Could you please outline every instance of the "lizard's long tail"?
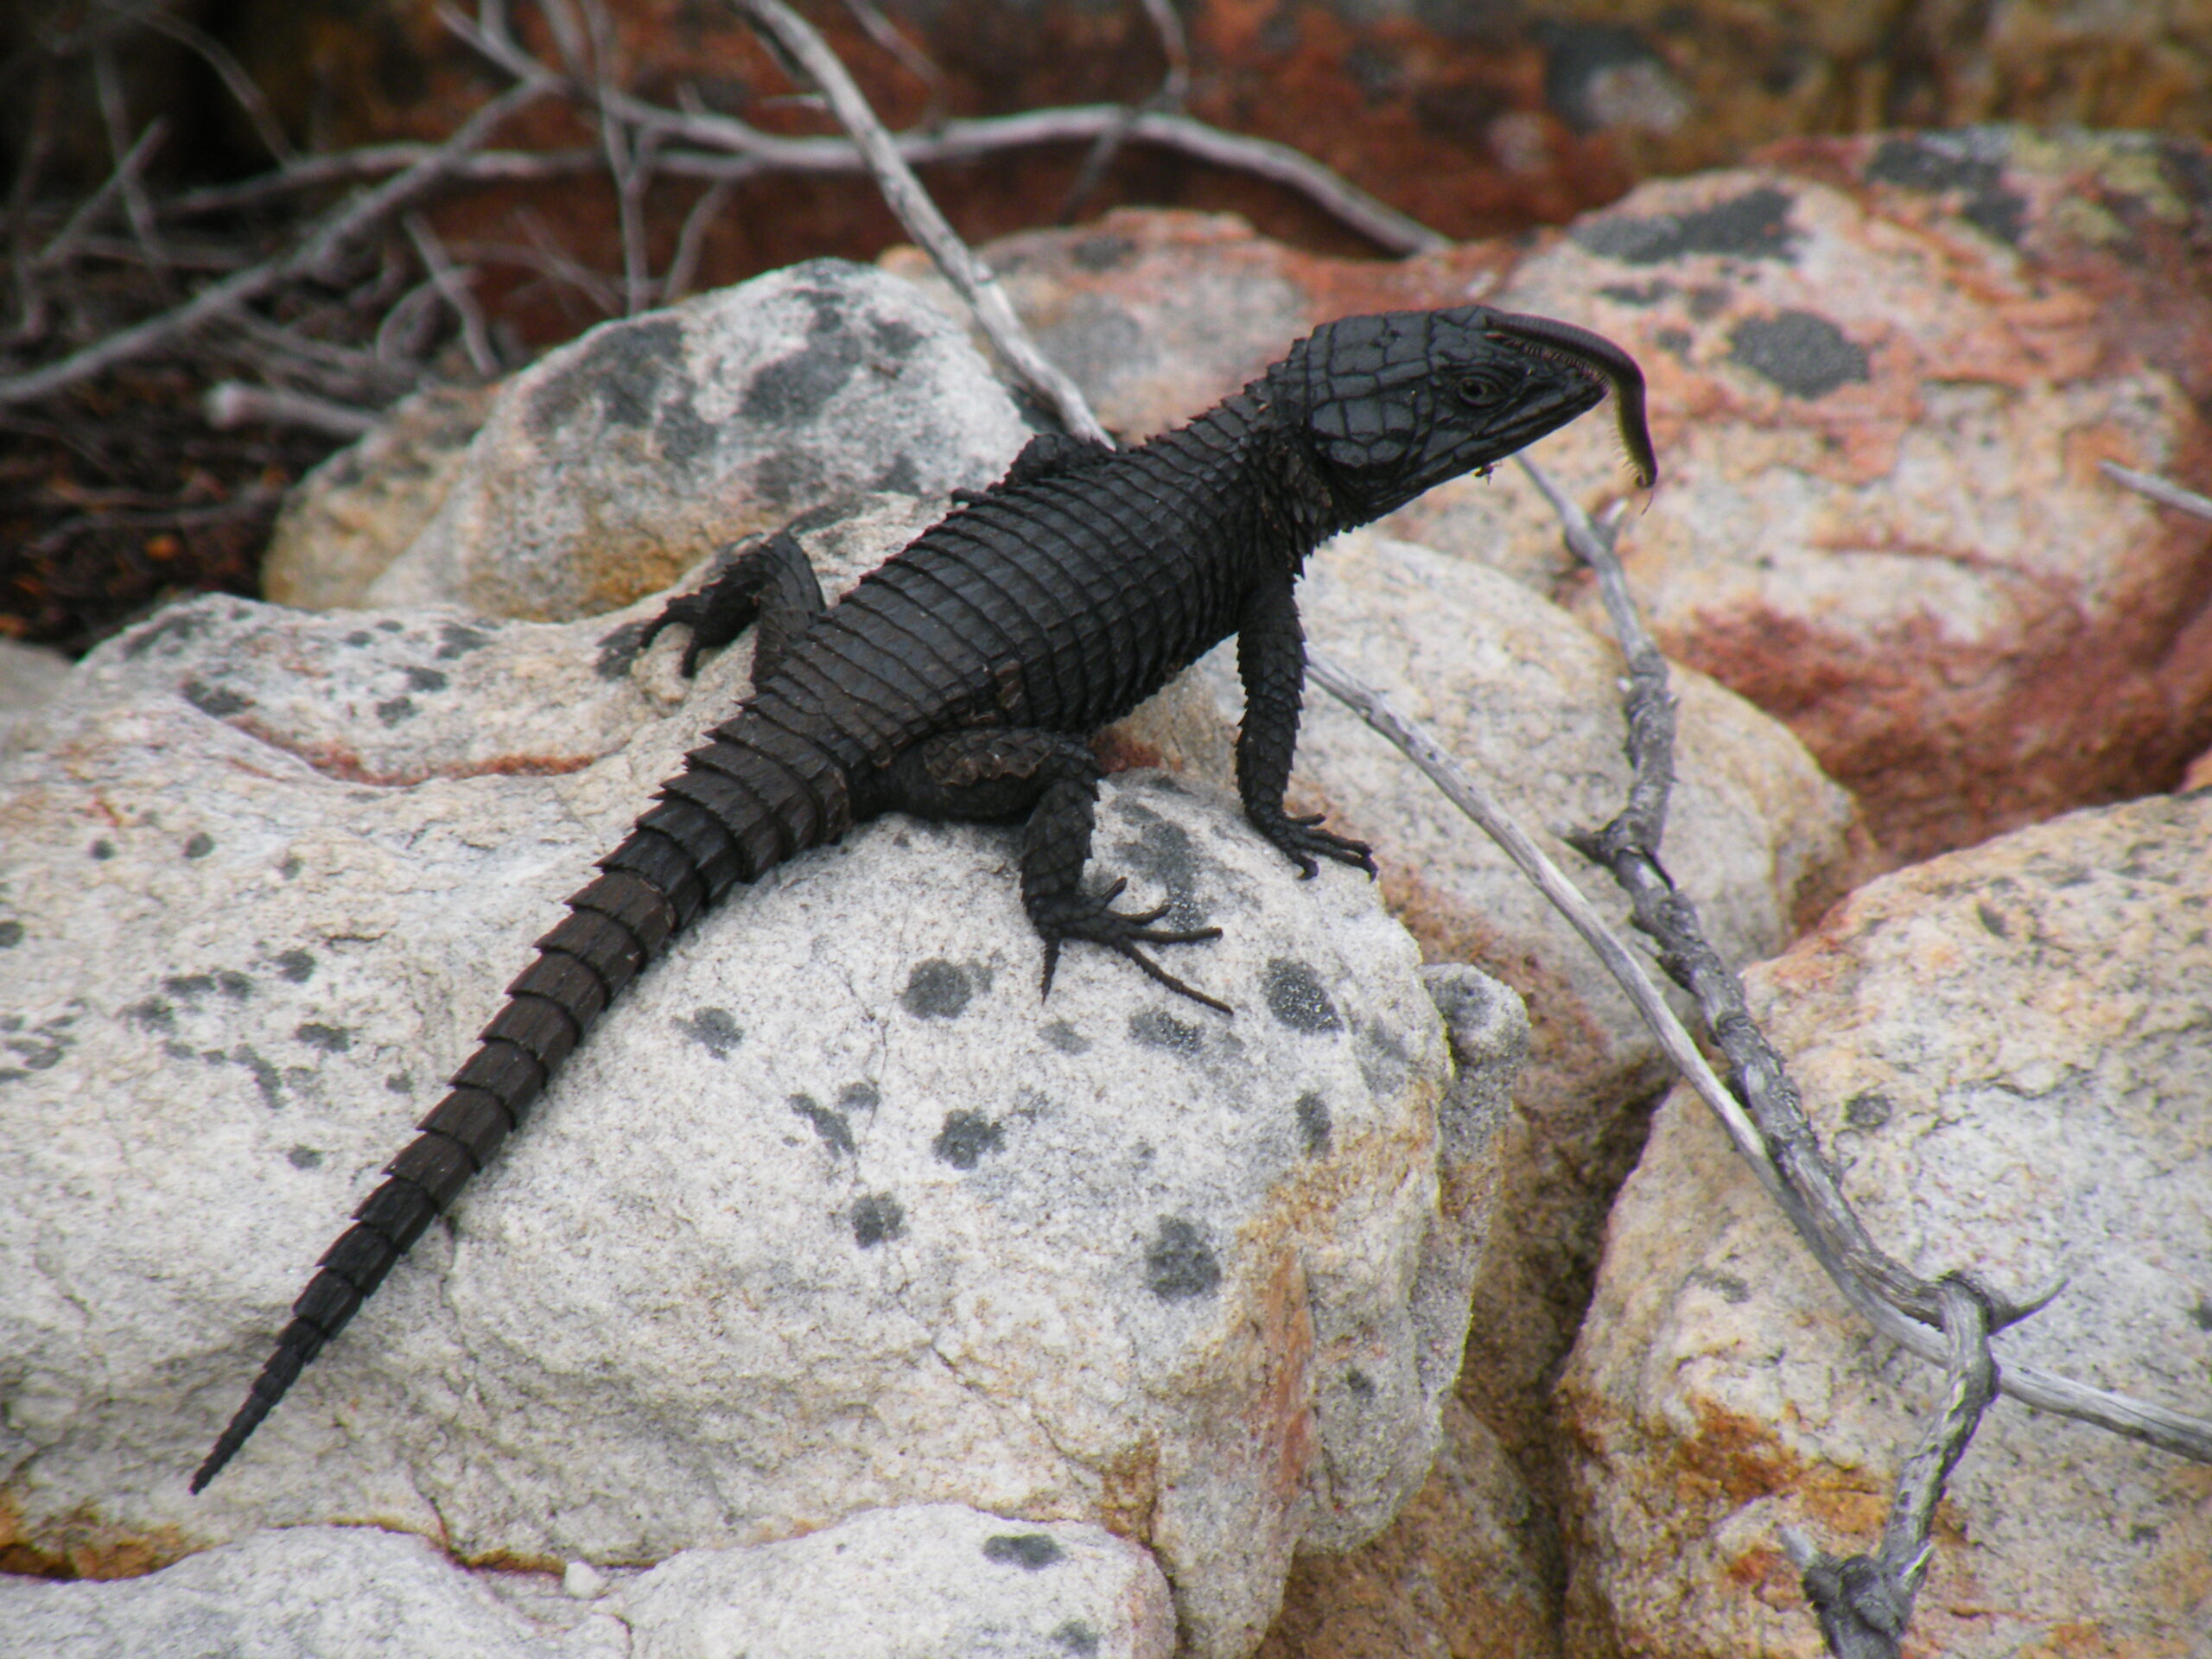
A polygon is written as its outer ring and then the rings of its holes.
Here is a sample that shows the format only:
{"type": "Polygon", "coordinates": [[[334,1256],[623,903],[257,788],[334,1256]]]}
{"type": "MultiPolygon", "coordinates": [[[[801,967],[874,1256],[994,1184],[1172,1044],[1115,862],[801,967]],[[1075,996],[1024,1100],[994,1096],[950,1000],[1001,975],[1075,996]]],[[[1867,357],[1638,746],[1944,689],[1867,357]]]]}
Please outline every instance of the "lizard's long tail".
{"type": "Polygon", "coordinates": [[[414,1140],[386,1167],[387,1177],[356,1211],[354,1223],[324,1255],[249,1394],[190,1483],[197,1494],[223,1469],[313,1359],[339,1333],[410,1247],[493,1154],[600,1014],[682,929],[737,882],[748,882],[798,851],[840,836],[849,822],[843,775],[827,753],[749,710],[715,730],[613,853],[600,861],[601,874],[567,900],[570,915],[537,943],[537,958],[508,987],[508,999],[414,1140]]]}

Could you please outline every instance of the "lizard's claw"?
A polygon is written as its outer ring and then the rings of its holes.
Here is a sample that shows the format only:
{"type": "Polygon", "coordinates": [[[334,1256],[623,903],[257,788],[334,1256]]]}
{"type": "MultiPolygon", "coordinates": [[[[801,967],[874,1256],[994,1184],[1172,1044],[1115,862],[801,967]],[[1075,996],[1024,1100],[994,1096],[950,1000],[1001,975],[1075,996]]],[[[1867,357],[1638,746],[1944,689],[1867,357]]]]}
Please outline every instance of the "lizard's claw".
{"type": "Polygon", "coordinates": [[[1300,868],[1302,879],[1311,879],[1318,873],[1317,855],[1363,869],[1373,880],[1378,874],[1370,843],[1319,829],[1324,814],[1285,816],[1274,823],[1258,825],[1265,837],[1300,868]]]}
{"type": "Polygon", "coordinates": [[[770,556],[778,537],[725,549],[709,579],[696,591],[673,598],[645,629],[638,647],[640,655],[664,629],[681,625],[691,633],[680,664],[683,677],[694,677],[701,653],[730,644],[756,620],[760,610],[763,587],[762,560],[770,556]]]}
{"type": "Polygon", "coordinates": [[[712,585],[696,593],[681,595],[669,601],[658,615],[646,626],[637,647],[641,655],[662,631],[676,625],[686,627],[690,632],[679,667],[685,678],[694,677],[702,652],[732,643],[753,620],[753,607],[733,617],[727,603],[719,603],[712,585]]]}
{"type": "Polygon", "coordinates": [[[1227,1004],[1200,992],[1161,967],[1139,946],[1191,944],[1220,938],[1221,928],[1164,929],[1152,926],[1169,908],[1165,905],[1136,913],[1113,911],[1111,902],[1126,888],[1126,880],[1117,880],[1100,895],[1074,894],[1033,910],[1033,919],[1045,943],[1042,994],[1049,995],[1062,944],[1071,940],[1084,940],[1106,947],[1130,961],[1152,979],[1176,993],[1228,1015],[1234,1012],[1227,1004]]]}

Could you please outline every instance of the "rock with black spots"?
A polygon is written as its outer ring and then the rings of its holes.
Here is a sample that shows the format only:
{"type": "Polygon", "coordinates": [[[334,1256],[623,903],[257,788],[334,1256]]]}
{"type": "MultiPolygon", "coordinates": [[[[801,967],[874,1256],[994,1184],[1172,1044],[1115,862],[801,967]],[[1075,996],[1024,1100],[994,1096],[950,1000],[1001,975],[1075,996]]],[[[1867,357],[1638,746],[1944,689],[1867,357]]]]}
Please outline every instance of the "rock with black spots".
{"type": "MultiPolygon", "coordinates": [[[[1521,1054],[1515,999],[1463,969],[1435,992],[1462,1012],[1459,1083],[1415,949],[1356,870],[1303,881],[1223,795],[1155,773],[1124,773],[1104,790],[1096,860],[1180,924],[1226,930],[1174,965],[1238,1011],[1226,1018],[1173,996],[1107,953],[1072,946],[1046,1001],[1007,830],[887,817],[781,868],[696,925],[601,1021],[513,1140],[201,1498],[184,1488],[311,1268],[598,856],[746,682],[742,645],[681,681],[675,639],[636,651],[651,605],[568,625],[501,622],[434,610],[308,615],[217,597],[173,607],[96,651],[22,734],[1,778],[0,1096],[12,1125],[0,1157],[0,1536],[14,1559],[94,1575],[137,1570],[266,1528],[370,1522],[434,1536],[466,1558],[626,1563],[810,1534],[868,1510],[951,1502],[1008,1517],[1103,1525],[1158,1558],[1190,1653],[1242,1656],[1260,1641],[1297,1547],[1344,1548],[1381,1529],[1427,1473],[1484,1249],[1503,1088],[1521,1054]]],[[[814,537],[836,588],[911,533],[911,505],[814,537]]]]}
{"type": "Polygon", "coordinates": [[[574,1561],[561,1573],[456,1564],[423,1537],[369,1528],[305,1527],[265,1531],[133,1580],[73,1583],[0,1577],[0,1624],[16,1650],[91,1659],[137,1659],[149,1653],[262,1653],[372,1659],[620,1659],[743,1654],[753,1659],[1167,1659],[1176,1647],[1173,1605],[1158,1567],[1144,1549],[1089,1524],[1010,1521],[952,1504],[868,1511],[805,1537],[742,1548],[682,1551],[649,1570],[599,1570],[574,1561]]]}
{"type": "Polygon", "coordinates": [[[325,557],[355,565],[379,555],[340,536],[286,564],[282,597],[388,607],[454,603],[487,615],[564,620],[608,611],[667,586],[719,547],[861,493],[891,492],[931,499],[995,481],[1029,435],[1011,398],[963,334],[907,284],[864,266],[817,259],[645,315],[607,322],[505,382],[426,524],[371,582],[315,569],[325,557]]]}

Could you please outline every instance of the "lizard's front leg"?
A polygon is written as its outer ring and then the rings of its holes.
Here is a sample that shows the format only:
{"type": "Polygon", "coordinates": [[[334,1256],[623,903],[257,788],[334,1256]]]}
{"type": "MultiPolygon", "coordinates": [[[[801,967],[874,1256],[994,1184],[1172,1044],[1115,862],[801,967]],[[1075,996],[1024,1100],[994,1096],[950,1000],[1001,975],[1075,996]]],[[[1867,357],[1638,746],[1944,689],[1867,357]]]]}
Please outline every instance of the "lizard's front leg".
{"type": "Polygon", "coordinates": [[[1220,938],[1219,928],[1164,929],[1154,926],[1167,907],[1125,913],[1111,907],[1127,883],[1118,879],[1100,893],[1085,891],[1082,880],[1090,849],[1101,767],[1084,743],[1064,734],[1036,729],[981,728],[928,739],[895,761],[880,779],[878,805],[934,818],[988,822],[1027,815],[1020,842],[1023,907],[1044,944],[1043,990],[1049,993],[1063,943],[1082,939],[1114,950],[1166,988],[1227,1014],[1231,1009],[1160,968],[1140,946],[1190,944],[1220,938]]]}
{"type": "Polygon", "coordinates": [[[1318,828],[1322,816],[1291,817],[1283,805],[1297,741],[1306,662],[1302,632],[1290,578],[1287,575],[1255,588],[1240,620],[1237,656],[1246,707],[1236,750],[1238,792],[1248,819],[1261,834],[1299,866],[1305,879],[1318,873],[1317,855],[1360,868],[1372,876],[1377,873],[1369,844],[1318,828]]]}
{"type": "Polygon", "coordinates": [[[757,684],[772,672],[793,639],[827,607],[818,579],[799,543],[787,530],[741,550],[699,590],[671,600],[641,636],[638,648],[642,653],[663,629],[681,624],[691,632],[680,667],[684,677],[694,675],[702,652],[732,643],[747,626],[758,623],[752,677],[757,684]]]}

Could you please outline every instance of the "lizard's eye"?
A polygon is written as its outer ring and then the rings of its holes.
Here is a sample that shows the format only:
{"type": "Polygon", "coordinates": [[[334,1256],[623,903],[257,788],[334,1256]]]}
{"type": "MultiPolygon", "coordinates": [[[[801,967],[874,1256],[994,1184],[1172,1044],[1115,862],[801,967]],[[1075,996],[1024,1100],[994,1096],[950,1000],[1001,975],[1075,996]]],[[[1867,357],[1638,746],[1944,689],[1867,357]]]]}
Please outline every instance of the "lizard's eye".
{"type": "Polygon", "coordinates": [[[1503,400],[1510,390],[1505,377],[1493,372],[1486,372],[1478,371],[1463,376],[1457,383],[1455,390],[1459,401],[1466,406],[1478,409],[1490,407],[1503,400]]]}

